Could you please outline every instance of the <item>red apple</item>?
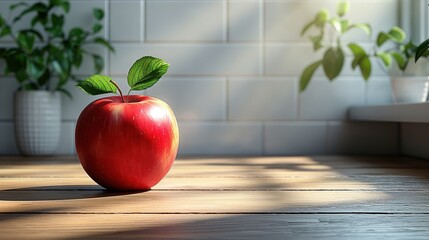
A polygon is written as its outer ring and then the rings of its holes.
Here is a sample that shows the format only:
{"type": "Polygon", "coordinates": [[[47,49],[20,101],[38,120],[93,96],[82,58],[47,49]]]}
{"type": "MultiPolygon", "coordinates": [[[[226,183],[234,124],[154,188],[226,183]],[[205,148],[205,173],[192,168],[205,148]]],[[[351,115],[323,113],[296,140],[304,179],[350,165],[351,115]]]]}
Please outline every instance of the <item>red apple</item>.
{"type": "Polygon", "coordinates": [[[82,111],[77,122],[75,137],[77,154],[84,169],[91,178],[100,185],[108,189],[128,191],[141,190],[148,190],[158,183],[167,173],[171,167],[177,155],[179,140],[178,126],[173,111],[166,103],[153,97],[137,95],[124,96],[125,102],[118,96],[102,98],[92,102],[82,111]]]}

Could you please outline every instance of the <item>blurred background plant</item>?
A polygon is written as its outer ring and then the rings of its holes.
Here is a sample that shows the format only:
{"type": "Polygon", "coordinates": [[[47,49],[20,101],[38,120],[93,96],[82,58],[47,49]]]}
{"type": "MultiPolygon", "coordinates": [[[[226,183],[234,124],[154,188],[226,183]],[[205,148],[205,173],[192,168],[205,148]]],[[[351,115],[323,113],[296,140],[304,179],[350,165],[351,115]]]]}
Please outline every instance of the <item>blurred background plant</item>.
{"type": "Polygon", "coordinates": [[[361,75],[364,80],[368,80],[371,75],[372,69],[372,65],[371,58],[374,57],[380,60],[386,70],[391,69],[393,60],[401,72],[405,71],[409,62],[413,57],[417,51],[417,47],[411,40],[406,41],[407,37],[405,31],[399,27],[394,26],[387,32],[382,31],[378,33],[374,45],[366,48],[355,42],[350,42],[343,40],[343,36],[352,29],[358,28],[364,31],[371,39],[372,29],[370,23],[352,23],[345,17],[350,8],[350,3],[346,1],[342,1],[337,3],[337,9],[336,16],[331,17],[329,12],[324,9],[320,10],[316,15],[314,19],[304,26],[301,35],[305,35],[311,28],[315,28],[318,34],[309,36],[314,51],[324,50],[323,57],[307,66],[300,75],[300,91],[304,91],[313,77],[315,71],[321,66],[327,78],[332,81],[339,76],[343,68],[346,55],[349,49],[353,56],[351,64],[352,69],[358,68],[361,75]]]}
{"type": "Polygon", "coordinates": [[[10,13],[8,19],[0,14],[0,38],[10,38],[10,41],[14,42],[14,46],[0,48],[0,58],[6,61],[5,73],[14,75],[19,84],[19,90],[41,90],[60,91],[71,97],[71,94],[63,87],[70,79],[79,80],[73,71],[81,66],[85,56],[92,57],[96,73],[99,73],[104,67],[104,60],[100,55],[91,52],[84,47],[90,44],[97,44],[107,48],[111,51],[115,51],[110,43],[104,38],[98,35],[103,26],[102,21],[104,17],[104,11],[101,9],[93,9],[94,22],[90,32],[80,27],[72,27],[69,31],[65,31],[65,21],[66,15],[70,10],[70,2],[67,0],[50,0],[47,2],[37,2],[31,5],[26,2],[21,2],[10,5],[10,13]],[[22,21],[27,21],[30,17],[30,28],[19,29],[17,26],[22,21]]]}

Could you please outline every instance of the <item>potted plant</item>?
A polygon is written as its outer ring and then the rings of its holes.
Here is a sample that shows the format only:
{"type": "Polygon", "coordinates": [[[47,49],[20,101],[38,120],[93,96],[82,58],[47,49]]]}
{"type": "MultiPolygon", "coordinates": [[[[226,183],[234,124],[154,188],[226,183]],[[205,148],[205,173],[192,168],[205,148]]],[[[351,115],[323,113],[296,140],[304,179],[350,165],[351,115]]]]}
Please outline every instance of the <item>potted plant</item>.
{"type": "Polygon", "coordinates": [[[324,51],[322,58],[308,65],[303,71],[300,77],[300,91],[304,91],[307,87],[315,71],[321,66],[327,78],[331,81],[337,78],[340,74],[343,68],[345,60],[346,46],[353,52],[354,56],[352,64],[353,70],[358,66],[363,77],[366,81],[369,77],[371,72],[371,66],[370,57],[358,43],[351,42],[347,44],[343,41],[342,37],[352,29],[360,29],[369,36],[371,35],[371,26],[366,23],[352,23],[345,17],[350,8],[348,1],[342,1],[337,4],[336,16],[331,17],[329,12],[325,9],[323,9],[317,13],[313,20],[306,24],[301,33],[302,37],[311,30],[315,30],[308,36],[313,46],[314,51],[324,51]]]}
{"type": "Polygon", "coordinates": [[[61,103],[60,92],[72,97],[65,87],[66,83],[71,79],[78,79],[72,72],[80,67],[84,58],[88,55],[92,57],[96,73],[104,68],[104,62],[102,57],[89,51],[86,47],[90,43],[102,45],[112,51],[112,47],[104,38],[97,35],[103,27],[101,20],[105,17],[102,9],[93,9],[93,15],[95,19],[90,32],[79,27],[72,28],[68,31],[64,30],[65,16],[70,11],[70,4],[68,0],[51,0],[47,1],[40,1],[33,4],[22,2],[10,5],[10,16],[9,20],[0,15],[0,38],[8,38],[14,45],[0,47],[0,59],[4,60],[6,74],[13,74],[19,85],[18,89],[14,96],[14,112],[15,130],[18,148],[23,155],[49,155],[55,152],[60,137],[61,111],[61,103]],[[18,28],[17,24],[23,22],[29,24],[28,28],[18,28]]]}
{"type": "Polygon", "coordinates": [[[380,32],[377,37],[376,42],[377,49],[376,54],[387,69],[390,69],[389,73],[391,81],[392,95],[394,102],[419,102],[426,101],[428,92],[427,85],[428,63],[427,59],[423,60],[416,64],[412,59],[415,55],[418,47],[410,40],[406,43],[406,34],[400,27],[393,27],[387,32],[380,32]],[[383,50],[381,48],[387,45],[391,47],[383,50]],[[393,58],[397,64],[391,64],[393,58]]]}
{"type": "MultiPolygon", "coordinates": [[[[354,28],[360,28],[370,37],[372,33],[372,29],[369,23],[356,23],[352,24],[345,16],[349,9],[349,3],[345,1],[337,3],[337,16],[331,17],[327,10],[322,10],[317,13],[314,19],[304,26],[302,31],[302,35],[306,34],[311,28],[315,28],[319,34],[309,36],[315,51],[323,49],[324,53],[322,58],[307,66],[303,71],[300,78],[300,91],[304,91],[308,85],[315,71],[322,65],[326,77],[331,81],[340,75],[342,69],[344,64],[347,48],[352,54],[351,68],[354,69],[358,68],[361,75],[364,80],[368,80],[371,74],[372,68],[371,58],[375,58],[381,61],[386,70],[390,70],[392,82],[393,98],[397,101],[417,101],[424,97],[423,94],[422,76],[407,77],[407,88],[401,83],[404,77],[410,75],[421,75],[421,71],[417,71],[419,67],[409,63],[416,50],[416,46],[411,40],[406,43],[406,34],[402,29],[396,26],[392,27],[388,32],[378,32],[375,44],[368,50],[357,43],[353,42],[345,42],[342,38],[348,31],[354,28]],[[418,89],[418,93],[412,92],[411,97],[401,92],[405,90],[408,94],[413,86],[418,89]],[[326,32],[332,33],[326,37],[326,32]],[[396,66],[392,63],[394,59],[396,66]],[[328,37],[328,41],[324,40],[328,37]]],[[[423,84],[426,82],[424,78],[423,84]]]]}

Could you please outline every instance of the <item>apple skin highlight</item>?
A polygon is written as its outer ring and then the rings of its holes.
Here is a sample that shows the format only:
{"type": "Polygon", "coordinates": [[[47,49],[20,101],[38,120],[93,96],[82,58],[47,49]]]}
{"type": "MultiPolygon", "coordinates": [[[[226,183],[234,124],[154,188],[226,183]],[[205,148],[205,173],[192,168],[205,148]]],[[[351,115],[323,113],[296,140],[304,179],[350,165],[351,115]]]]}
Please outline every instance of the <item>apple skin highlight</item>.
{"type": "Polygon", "coordinates": [[[92,102],[83,110],[78,119],[75,133],[76,149],[78,157],[84,169],[93,180],[106,189],[118,191],[140,191],[149,190],[160,181],[168,172],[176,158],[179,142],[179,132],[176,119],[172,110],[165,102],[153,97],[137,95],[124,96],[125,102],[118,96],[102,98],[92,102]]]}

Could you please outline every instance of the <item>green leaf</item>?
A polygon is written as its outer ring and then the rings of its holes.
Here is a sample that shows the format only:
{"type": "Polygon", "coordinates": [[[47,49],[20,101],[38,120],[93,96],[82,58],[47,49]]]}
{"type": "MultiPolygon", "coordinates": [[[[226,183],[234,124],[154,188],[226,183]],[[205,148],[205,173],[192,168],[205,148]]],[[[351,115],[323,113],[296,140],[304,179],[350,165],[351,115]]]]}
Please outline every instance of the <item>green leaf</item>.
{"type": "Polygon", "coordinates": [[[61,5],[61,6],[66,13],[68,13],[70,10],[70,3],[68,1],[64,1],[61,5]]]}
{"type": "Polygon", "coordinates": [[[46,68],[42,75],[38,78],[37,83],[38,81],[39,86],[43,86],[43,85],[47,84],[50,79],[51,75],[49,69],[46,68]]]}
{"type": "Polygon", "coordinates": [[[114,52],[114,48],[113,47],[108,41],[103,38],[99,37],[98,37],[94,39],[94,42],[102,45],[106,47],[111,51],[114,52]]]}
{"type": "Polygon", "coordinates": [[[392,60],[392,58],[390,54],[383,52],[377,52],[376,55],[379,59],[381,59],[385,66],[389,68],[391,64],[392,60]]]}
{"type": "Polygon", "coordinates": [[[404,71],[408,63],[408,61],[400,54],[396,52],[390,52],[391,56],[395,59],[396,62],[398,67],[403,71],[404,71]]]}
{"type": "Polygon", "coordinates": [[[429,47],[429,39],[426,40],[419,44],[419,46],[417,46],[415,56],[415,60],[417,63],[417,60],[421,57],[428,51],[429,47]]]}
{"type": "Polygon", "coordinates": [[[350,6],[348,1],[340,1],[342,2],[338,2],[337,7],[337,14],[341,17],[345,15],[349,10],[350,6]]]}
{"type": "Polygon", "coordinates": [[[385,43],[389,38],[389,35],[383,32],[380,32],[377,37],[376,43],[378,47],[379,47],[385,43]]]}
{"type": "Polygon", "coordinates": [[[360,70],[362,75],[365,80],[368,80],[371,73],[371,62],[368,56],[367,56],[360,61],[359,66],[360,70]]]}
{"type": "Polygon", "coordinates": [[[354,58],[352,62],[352,69],[354,69],[358,66],[363,77],[366,81],[368,79],[371,73],[371,62],[368,55],[363,48],[358,45],[354,43],[351,43],[348,45],[354,56],[354,58]]]}
{"type": "Polygon", "coordinates": [[[20,3],[13,4],[8,7],[10,8],[8,9],[13,10],[19,7],[24,6],[28,6],[28,3],[24,2],[18,2],[20,3]]]}
{"type": "Polygon", "coordinates": [[[129,70],[127,79],[128,83],[132,90],[143,90],[148,88],[154,85],[167,71],[169,67],[169,64],[165,62],[161,59],[149,56],[145,56],[136,61],[129,70]]]}
{"type": "Polygon", "coordinates": [[[341,19],[340,22],[341,28],[341,32],[344,33],[347,31],[348,31],[349,27],[349,21],[345,19],[341,19]]]}
{"type": "Polygon", "coordinates": [[[342,69],[344,61],[344,54],[341,48],[336,48],[330,47],[325,53],[323,59],[323,68],[325,73],[329,80],[332,80],[338,76],[342,69]]]}
{"type": "Polygon", "coordinates": [[[70,30],[68,34],[68,39],[70,40],[71,44],[76,46],[80,46],[81,44],[85,39],[88,35],[88,33],[83,30],[83,29],[75,27],[70,30]]]}
{"type": "Polygon", "coordinates": [[[353,43],[350,43],[348,46],[350,50],[351,50],[354,57],[352,63],[352,69],[355,69],[366,56],[367,58],[367,54],[364,49],[357,44],[353,43]]]}
{"type": "Polygon", "coordinates": [[[315,24],[315,21],[314,20],[310,22],[305,25],[301,32],[301,36],[303,36],[310,28],[311,27],[315,24]]]}
{"type": "Polygon", "coordinates": [[[323,38],[323,35],[318,35],[320,36],[313,36],[309,38],[313,44],[313,48],[315,52],[316,51],[319,49],[323,47],[323,44],[322,46],[321,42],[323,38]]]}
{"type": "Polygon", "coordinates": [[[45,40],[44,39],[41,33],[33,29],[24,29],[19,32],[26,34],[28,34],[29,33],[34,35],[41,41],[45,40]]]}
{"type": "Polygon", "coordinates": [[[94,75],[90,77],[83,81],[79,81],[76,86],[80,88],[85,92],[91,95],[95,95],[107,93],[115,93],[116,95],[117,90],[116,86],[112,83],[110,82],[111,78],[107,76],[99,75],[94,75]]]}
{"type": "Polygon", "coordinates": [[[42,61],[38,61],[37,59],[27,59],[26,69],[27,73],[32,80],[37,80],[43,75],[45,71],[45,67],[42,58],[42,61]]]}
{"type": "Polygon", "coordinates": [[[300,80],[300,91],[303,92],[307,87],[316,69],[323,63],[322,59],[311,64],[305,68],[301,75],[300,80]]]}
{"type": "Polygon", "coordinates": [[[104,11],[102,9],[98,8],[97,8],[93,10],[93,16],[98,20],[102,20],[104,16],[104,11]]]}
{"type": "Polygon", "coordinates": [[[406,35],[404,31],[400,28],[396,26],[395,26],[389,31],[390,39],[391,39],[399,43],[401,43],[406,39],[406,35]]]}
{"type": "Polygon", "coordinates": [[[92,55],[95,69],[96,73],[100,73],[103,70],[104,66],[104,61],[102,57],[98,55],[94,54],[92,55]]]}
{"type": "Polygon", "coordinates": [[[102,28],[103,27],[102,24],[98,23],[94,23],[92,27],[93,34],[94,33],[95,33],[99,32],[102,28]]]}
{"type": "Polygon", "coordinates": [[[11,28],[8,26],[6,26],[2,28],[0,32],[0,37],[2,37],[10,34],[11,32],[11,28]]]}
{"type": "Polygon", "coordinates": [[[13,23],[17,22],[18,21],[24,16],[32,12],[47,12],[48,10],[48,6],[44,4],[39,2],[40,3],[36,3],[27,8],[18,15],[18,16],[13,19],[13,23]]]}
{"type": "Polygon", "coordinates": [[[331,18],[330,23],[336,31],[340,33],[342,32],[342,28],[341,23],[339,20],[340,19],[332,19],[331,18]]]}
{"type": "Polygon", "coordinates": [[[372,33],[372,29],[370,25],[368,24],[356,23],[358,24],[351,24],[348,28],[348,30],[355,28],[357,28],[363,30],[367,35],[371,35],[372,33]]]}
{"type": "Polygon", "coordinates": [[[52,14],[51,17],[52,24],[52,28],[62,28],[64,24],[64,17],[65,16],[61,15],[52,14]]]}
{"type": "Polygon", "coordinates": [[[32,34],[28,34],[24,32],[25,33],[22,32],[18,33],[17,40],[19,47],[28,52],[32,52],[31,51],[33,48],[35,40],[35,36],[32,34]]]}
{"type": "Polygon", "coordinates": [[[316,15],[314,22],[316,26],[321,27],[327,22],[330,16],[328,10],[324,9],[321,9],[316,15]]]}

